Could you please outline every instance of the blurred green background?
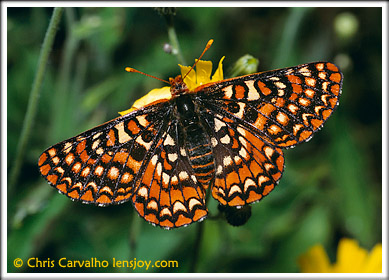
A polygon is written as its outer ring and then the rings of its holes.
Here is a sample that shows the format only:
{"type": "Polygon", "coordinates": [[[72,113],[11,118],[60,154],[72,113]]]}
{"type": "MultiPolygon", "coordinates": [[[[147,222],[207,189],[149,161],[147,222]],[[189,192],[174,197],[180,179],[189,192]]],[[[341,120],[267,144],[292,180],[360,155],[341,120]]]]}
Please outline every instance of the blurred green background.
{"type": "MultiPolygon", "coordinates": [[[[216,63],[225,55],[224,68],[227,75],[237,59],[248,53],[259,59],[258,72],[321,60],[335,62],[344,72],[343,94],[338,108],[320,132],[310,141],[285,152],[286,162],[284,175],[276,189],[264,200],[252,206],[252,216],[243,227],[231,227],[224,219],[206,220],[188,227],[167,231],[150,225],[138,217],[130,203],[103,208],[72,201],[48,185],[38,172],[37,161],[40,154],[49,146],[118,116],[118,112],[130,108],[133,102],[153,88],[165,86],[159,81],[123,71],[129,66],[164,79],[179,74],[177,57],[163,51],[164,44],[169,42],[167,18],[151,8],[66,8],[57,32],[42,86],[37,113],[16,185],[8,189],[8,272],[133,272],[126,268],[58,268],[14,268],[13,259],[19,257],[25,262],[33,256],[42,260],[57,260],[63,257],[74,260],[113,260],[178,260],[179,268],[150,268],[147,272],[298,272],[297,258],[315,243],[323,244],[334,262],[339,238],[352,237],[368,250],[381,241],[382,105],[382,25],[381,8],[178,8],[170,23],[174,27],[186,63],[191,65],[200,54],[208,40],[214,38],[214,44],[203,58],[216,63]]],[[[8,23],[7,161],[9,173],[13,164],[41,47],[53,8],[8,8],[8,23]]],[[[217,215],[216,201],[211,198],[208,202],[211,214],[217,215]]],[[[144,268],[134,272],[146,272],[144,268]]]]}

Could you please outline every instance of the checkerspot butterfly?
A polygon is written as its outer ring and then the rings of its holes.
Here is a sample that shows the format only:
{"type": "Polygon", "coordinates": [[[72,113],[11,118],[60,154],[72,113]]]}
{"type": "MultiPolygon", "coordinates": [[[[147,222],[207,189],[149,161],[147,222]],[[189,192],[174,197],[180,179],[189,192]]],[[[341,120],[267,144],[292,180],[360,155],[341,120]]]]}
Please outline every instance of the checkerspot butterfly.
{"type": "Polygon", "coordinates": [[[213,197],[223,206],[238,208],[260,200],[271,192],[282,176],[284,168],[284,157],[282,149],[291,147],[309,140],[315,132],[319,130],[337,106],[340,97],[343,77],[337,66],[328,62],[314,62],[293,67],[242,76],[209,83],[190,90],[180,75],[169,80],[172,99],[157,100],[145,106],[50,147],[40,156],[38,164],[42,175],[52,186],[72,199],[103,206],[131,201],[139,215],[152,224],[167,228],[181,227],[203,219],[207,216],[205,193],[209,186],[213,197]]]}

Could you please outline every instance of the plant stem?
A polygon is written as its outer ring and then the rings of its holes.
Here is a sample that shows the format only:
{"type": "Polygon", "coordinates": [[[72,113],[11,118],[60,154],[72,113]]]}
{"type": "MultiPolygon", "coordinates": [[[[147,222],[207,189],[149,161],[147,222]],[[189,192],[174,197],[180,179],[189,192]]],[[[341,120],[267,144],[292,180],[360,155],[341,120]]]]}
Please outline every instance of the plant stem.
{"type": "Polygon", "coordinates": [[[197,228],[196,239],[194,244],[193,253],[193,258],[191,263],[190,266],[189,272],[193,273],[196,272],[197,268],[198,258],[201,247],[202,240],[204,229],[204,221],[199,223],[198,222],[197,228]]]}
{"type": "Polygon", "coordinates": [[[186,65],[186,63],[181,51],[179,43],[176,32],[174,27],[172,15],[167,15],[165,16],[167,23],[167,28],[169,40],[171,44],[173,49],[173,53],[177,58],[180,64],[185,65],[186,65]]]}
{"type": "Polygon", "coordinates": [[[64,8],[58,7],[60,8],[54,8],[52,16],[47,30],[45,36],[40,53],[36,74],[29,97],[27,109],[16,153],[14,164],[10,173],[10,180],[8,186],[8,191],[12,190],[16,184],[18,178],[25,153],[26,146],[29,138],[32,125],[36,114],[39,96],[48,60],[57,30],[64,8]]]}

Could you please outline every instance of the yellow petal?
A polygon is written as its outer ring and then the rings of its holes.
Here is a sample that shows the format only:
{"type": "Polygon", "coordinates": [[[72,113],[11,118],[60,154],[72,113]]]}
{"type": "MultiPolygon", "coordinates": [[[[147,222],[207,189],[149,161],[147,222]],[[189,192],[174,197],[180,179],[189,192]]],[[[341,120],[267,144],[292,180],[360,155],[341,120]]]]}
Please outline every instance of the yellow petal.
{"type": "Polygon", "coordinates": [[[382,245],[377,243],[368,256],[364,266],[361,272],[366,273],[382,273],[382,245]]]}
{"type": "Polygon", "coordinates": [[[329,273],[330,271],[330,264],[329,259],[324,249],[321,245],[315,245],[307,252],[301,256],[300,257],[298,261],[300,267],[300,271],[306,273],[329,273]]]}
{"type": "Polygon", "coordinates": [[[164,88],[155,89],[151,90],[148,94],[137,100],[134,103],[130,109],[120,112],[119,113],[120,115],[124,115],[136,110],[137,110],[148,105],[149,104],[154,102],[158,100],[166,99],[167,100],[171,99],[171,96],[170,87],[162,87],[164,88]]]}
{"type": "Polygon", "coordinates": [[[220,81],[224,79],[223,72],[223,67],[222,63],[225,57],[224,55],[220,60],[218,66],[218,67],[215,72],[213,76],[212,77],[211,81],[214,82],[220,81]]]}
{"type": "Polygon", "coordinates": [[[339,241],[337,256],[337,261],[333,268],[333,273],[357,273],[362,272],[361,269],[368,255],[367,251],[359,246],[357,241],[350,239],[344,238],[339,241]]]}
{"type": "Polygon", "coordinates": [[[179,64],[178,64],[181,70],[181,76],[184,77],[185,77],[184,82],[191,91],[197,87],[196,80],[196,74],[195,70],[193,70],[187,75],[188,71],[190,71],[191,70],[191,66],[183,66],[179,64]]]}
{"type": "Polygon", "coordinates": [[[184,81],[187,86],[189,90],[193,90],[198,87],[204,84],[218,81],[223,80],[223,74],[222,63],[225,57],[222,57],[219,62],[218,67],[211,79],[212,67],[212,61],[207,61],[199,60],[196,65],[196,70],[192,70],[190,66],[183,66],[179,64],[181,71],[181,76],[184,77],[184,81]],[[192,71],[187,75],[187,72],[191,70],[192,71]]]}
{"type": "Polygon", "coordinates": [[[199,86],[211,82],[210,78],[212,71],[212,62],[210,61],[205,61],[199,60],[196,65],[196,71],[197,75],[196,84],[199,86]]]}

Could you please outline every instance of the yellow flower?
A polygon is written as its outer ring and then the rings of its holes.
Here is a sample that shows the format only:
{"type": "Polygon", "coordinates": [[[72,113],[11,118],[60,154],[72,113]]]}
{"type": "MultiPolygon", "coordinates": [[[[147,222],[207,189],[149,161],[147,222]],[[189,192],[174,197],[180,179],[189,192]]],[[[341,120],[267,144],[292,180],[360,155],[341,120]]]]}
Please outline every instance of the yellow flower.
{"type": "Polygon", "coordinates": [[[328,257],[324,249],[321,245],[316,245],[314,246],[299,258],[299,264],[301,272],[310,273],[382,273],[382,245],[378,244],[369,252],[363,248],[359,247],[358,242],[352,239],[342,238],[339,243],[337,253],[337,262],[331,265],[328,257]]]}
{"type": "Polygon", "coordinates": [[[181,76],[184,77],[184,82],[190,90],[194,90],[196,88],[200,86],[211,82],[215,82],[223,80],[223,72],[222,63],[225,57],[224,56],[220,59],[218,67],[211,79],[210,77],[212,72],[212,61],[207,61],[199,60],[196,65],[196,71],[192,70],[187,76],[188,70],[189,72],[192,66],[183,66],[179,64],[181,71],[181,76]]]}
{"type": "MultiPolygon", "coordinates": [[[[196,65],[196,70],[192,70],[186,77],[186,75],[191,68],[191,66],[183,66],[179,64],[181,71],[181,76],[185,78],[184,83],[188,86],[189,90],[193,90],[199,86],[203,85],[207,83],[223,80],[223,74],[222,63],[224,59],[224,55],[219,62],[218,67],[211,79],[210,77],[212,72],[212,61],[207,61],[199,60],[196,65]]],[[[164,88],[153,89],[146,95],[134,102],[134,103],[130,109],[118,113],[121,115],[124,115],[141,108],[151,103],[156,101],[165,99],[167,100],[171,99],[170,87],[162,87],[164,88]]]]}

